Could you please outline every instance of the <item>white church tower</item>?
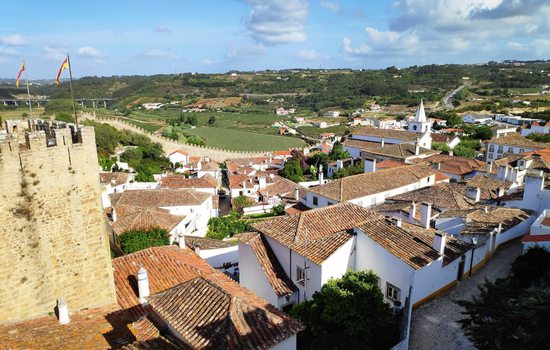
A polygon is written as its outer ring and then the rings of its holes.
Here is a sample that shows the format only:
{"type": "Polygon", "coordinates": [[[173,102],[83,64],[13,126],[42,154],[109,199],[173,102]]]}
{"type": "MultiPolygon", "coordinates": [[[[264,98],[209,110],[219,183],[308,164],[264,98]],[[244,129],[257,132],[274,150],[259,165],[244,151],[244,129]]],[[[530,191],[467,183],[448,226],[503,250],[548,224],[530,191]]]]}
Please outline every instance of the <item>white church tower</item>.
{"type": "Polygon", "coordinates": [[[415,132],[425,133],[426,132],[431,132],[432,123],[427,120],[424,108],[423,101],[422,99],[416,112],[414,121],[408,123],[408,131],[415,132]]]}

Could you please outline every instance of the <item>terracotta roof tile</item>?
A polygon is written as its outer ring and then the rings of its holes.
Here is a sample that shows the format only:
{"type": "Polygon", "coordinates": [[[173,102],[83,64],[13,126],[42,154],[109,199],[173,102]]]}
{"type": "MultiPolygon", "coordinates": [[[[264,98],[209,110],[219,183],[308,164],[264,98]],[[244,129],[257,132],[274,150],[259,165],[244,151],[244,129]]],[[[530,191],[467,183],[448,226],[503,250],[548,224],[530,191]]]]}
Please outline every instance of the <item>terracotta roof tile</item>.
{"type": "Polygon", "coordinates": [[[432,203],[433,207],[440,210],[459,209],[466,209],[474,207],[475,204],[472,200],[465,196],[466,185],[458,183],[439,183],[433,186],[422,188],[414,191],[408,192],[387,198],[388,201],[425,202],[432,203]]]}
{"type": "Polygon", "coordinates": [[[346,138],[342,143],[343,146],[358,148],[362,150],[368,150],[366,149],[376,148],[380,146],[380,142],[375,142],[360,140],[353,139],[351,138],[346,138]]]}
{"type": "Polygon", "coordinates": [[[114,193],[110,195],[112,206],[121,205],[121,204],[145,207],[163,207],[178,206],[199,205],[205,202],[210,196],[209,194],[187,189],[150,189],[146,190],[130,190],[118,193],[114,193]]]}
{"type": "MultiPolygon", "coordinates": [[[[230,297],[239,299],[254,309],[266,315],[268,321],[274,320],[275,324],[267,322],[260,326],[256,324],[252,325],[246,329],[250,336],[264,341],[262,348],[271,346],[295,334],[303,329],[301,324],[287,316],[260,297],[241,286],[222,273],[216,270],[192,251],[188,249],[181,249],[175,246],[163,246],[150,248],[118,258],[113,259],[114,274],[117,299],[120,306],[132,310],[133,319],[137,320],[151,312],[151,305],[143,305],[138,301],[136,276],[140,263],[147,270],[151,296],[198,278],[204,279],[230,297]],[[267,337],[261,337],[266,327],[272,330],[267,337]]],[[[190,311],[196,313],[191,317],[200,317],[202,308],[197,306],[204,294],[191,288],[195,292],[183,296],[183,302],[190,300],[191,304],[187,304],[187,307],[195,305],[190,311]]],[[[182,324],[189,318],[184,318],[171,326],[176,327],[190,327],[182,324]]],[[[219,333],[215,332],[209,335],[205,333],[201,334],[207,338],[212,338],[219,333]]],[[[209,303],[219,308],[219,304],[214,304],[211,299],[209,303]]],[[[195,332],[201,332],[199,327],[195,332]]],[[[237,346],[230,349],[238,349],[237,346]]]]}
{"type": "Polygon", "coordinates": [[[364,173],[346,177],[318,186],[309,188],[309,191],[337,201],[346,201],[362,197],[417,183],[422,179],[434,175],[434,170],[424,165],[412,165],[407,166],[385,169],[369,173],[364,173]]]}
{"type": "Polygon", "coordinates": [[[259,234],[255,234],[253,237],[246,236],[240,241],[250,246],[256,257],[268,281],[275,292],[279,296],[285,296],[291,294],[298,289],[296,287],[284,271],[284,270],[275,256],[268,242],[259,234]]]}
{"type": "Polygon", "coordinates": [[[434,250],[431,244],[428,244],[406,230],[393,224],[390,219],[379,215],[372,219],[359,225],[358,228],[369,237],[391,253],[402,260],[414,269],[417,270],[437,259],[441,256],[434,250]]]}
{"type": "MultiPolygon", "coordinates": [[[[398,144],[387,144],[382,147],[371,148],[364,150],[364,153],[368,155],[382,156],[395,158],[398,159],[406,159],[415,156],[415,150],[416,146],[411,143],[400,143],[398,144]]],[[[419,155],[425,155],[439,153],[440,151],[433,150],[423,147],[419,147],[419,155]]]]}
{"type": "Polygon", "coordinates": [[[464,229],[460,232],[463,234],[481,234],[488,233],[497,228],[501,225],[501,230],[503,232],[511,228],[528,219],[531,215],[533,211],[524,210],[515,208],[495,207],[486,207],[467,213],[464,217],[465,222],[464,229]],[[484,212],[486,208],[488,212],[484,212]]]}
{"type": "Polygon", "coordinates": [[[287,208],[285,208],[285,212],[289,215],[291,215],[298,214],[304,211],[310,210],[312,209],[308,207],[304,204],[300,202],[297,203],[287,208]]]}
{"type": "Polygon", "coordinates": [[[376,163],[376,168],[379,169],[393,168],[398,167],[411,165],[400,161],[391,160],[387,159],[389,160],[384,160],[376,163]]]}
{"type": "Polygon", "coordinates": [[[201,277],[197,277],[167,290],[151,296],[148,301],[155,311],[164,320],[195,349],[268,349],[303,329],[299,322],[292,322],[257,305],[253,305],[246,300],[232,294],[207,279],[201,277]]]}
{"type": "Polygon", "coordinates": [[[289,215],[259,222],[252,225],[255,229],[285,246],[290,248],[299,254],[306,257],[314,263],[319,265],[352,237],[351,230],[360,223],[379,214],[350,203],[342,203],[331,206],[305,211],[295,215],[289,215]]]}
{"type": "Polygon", "coordinates": [[[549,143],[537,142],[531,140],[517,134],[509,134],[509,135],[497,137],[493,137],[492,139],[486,142],[487,144],[508,145],[527,148],[536,149],[543,149],[549,147],[549,143]]]}
{"type": "Polygon", "coordinates": [[[423,134],[419,133],[401,130],[395,130],[383,129],[371,127],[361,127],[360,129],[354,130],[352,134],[355,135],[369,136],[394,139],[410,141],[414,141],[423,134]]]}
{"type": "Polygon", "coordinates": [[[191,249],[195,249],[198,244],[201,250],[217,249],[230,247],[235,246],[234,242],[225,241],[204,237],[190,236],[186,235],[185,240],[186,246],[191,249]]]}
{"type": "Polygon", "coordinates": [[[113,181],[115,186],[117,186],[128,182],[129,175],[128,173],[116,172],[107,173],[109,172],[103,172],[101,173],[100,174],[100,182],[103,184],[113,184],[113,181]]]}
{"type": "Polygon", "coordinates": [[[486,163],[478,160],[462,157],[458,157],[442,154],[438,154],[423,158],[418,161],[420,162],[427,162],[432,164],[439,163],[441,172],[459,175],[466,175],[470,174],[475,171],[480,171],[485,169],[486,163]]]}
{"type": "Polygon", "coordinates": [[[187,178],[182,175],[170,175],[168,176],[162,177],[160,182],[162,188],[183,189],[206,188],[217,188],[217,181],[211,176],[205,176],[201,178],[187,178]]]}
{"type": "Polygon", "coordinates": [[[120,215],[115,207],[115,211],[117,214],[117,221],[112,224],[112,228],[117,235],[120,235],[128,231],[137,230],[147,230],[155,228],[165,229],[168,233],[181,222],[186,216],[178,216],[169,214],[167,211],[158,209],[153,207],[141,208],[137,211],[126,215],[120,215]]]}

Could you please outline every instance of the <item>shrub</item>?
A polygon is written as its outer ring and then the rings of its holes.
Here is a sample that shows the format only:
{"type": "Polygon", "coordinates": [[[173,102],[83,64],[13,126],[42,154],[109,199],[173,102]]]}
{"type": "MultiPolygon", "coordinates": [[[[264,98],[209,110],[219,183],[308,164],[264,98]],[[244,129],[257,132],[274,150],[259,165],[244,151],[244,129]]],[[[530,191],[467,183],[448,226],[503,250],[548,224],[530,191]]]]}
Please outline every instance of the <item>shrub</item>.
{"type": "Polygon", "coordinates": [[[208,225],[208,232],[206,236],[209,238],[217,239],[221,240],[227,237],[232,237],[234,234],[249,231],[251,228],[248,222],[239,219],[239,212],[232,211],[229,215],[222,217],[215,217],[210,219],[208,225]]]}
{"type": "Polygon", "coordinates": [[[124,233],[118,237],[122,250],[125,254],[129,254],[138,251],[151,247],[158,246],[169,245],[170,241],[169,242],[168,232],[164,229],[156,228],[148,230],[140,230],[128,231],[124,233]]]}

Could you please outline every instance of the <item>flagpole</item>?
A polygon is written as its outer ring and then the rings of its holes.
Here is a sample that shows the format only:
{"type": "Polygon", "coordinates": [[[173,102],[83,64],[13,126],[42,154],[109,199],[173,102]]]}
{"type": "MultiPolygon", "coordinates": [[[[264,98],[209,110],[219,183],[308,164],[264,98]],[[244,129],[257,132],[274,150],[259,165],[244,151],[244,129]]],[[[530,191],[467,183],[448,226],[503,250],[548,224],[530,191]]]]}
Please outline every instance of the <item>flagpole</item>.
{"type": "Polygon", "coordinates": [[[69,67],[70,87],[73,105],[73,109],[75,118],[75,122],[77,129],[78,127],[78,119],[77,114],[76,105],[72,83],[72,73],[70,59],[69,54],[67,54],[67,62],[69,67]]]}
{"type": "Polygon", "coordinates": [[[29,83],[27,72],[27,68],[26,63],[27,62],[23,61],[23,65],[25,69],[24,68],[26,82],[26,86],[28,95],[28,100],[30,113],[30,117],[32,120],[32,107],[30,94],[29,83]]]}

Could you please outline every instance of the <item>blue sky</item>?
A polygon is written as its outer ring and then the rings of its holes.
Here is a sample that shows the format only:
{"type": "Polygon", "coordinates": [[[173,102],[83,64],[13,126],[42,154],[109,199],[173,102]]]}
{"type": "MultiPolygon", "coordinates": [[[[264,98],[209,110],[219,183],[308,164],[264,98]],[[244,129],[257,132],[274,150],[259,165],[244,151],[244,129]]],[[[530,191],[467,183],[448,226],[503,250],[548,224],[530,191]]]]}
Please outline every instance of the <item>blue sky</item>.
{"type": "Polygon", "coordinates": [[[3,15],[0,21],[0,77],[8,78],[16,75],[21,61],[26,59],[29,78],[54,78],[66,52],[70,52],[74,76],[96,75],[101,76],[190,72],[223,72],[234,69],[241,70],[275,69],[301,67],[308,68],[380,68],[394,65],[399,67],[433,63],[474,63],[506,59],[550,59],[550,2],[546,0],[400,0],[396,1],[366,0],[161,0],[98,0],[94,1],[38,0],[2,0],[3,15]]]}

